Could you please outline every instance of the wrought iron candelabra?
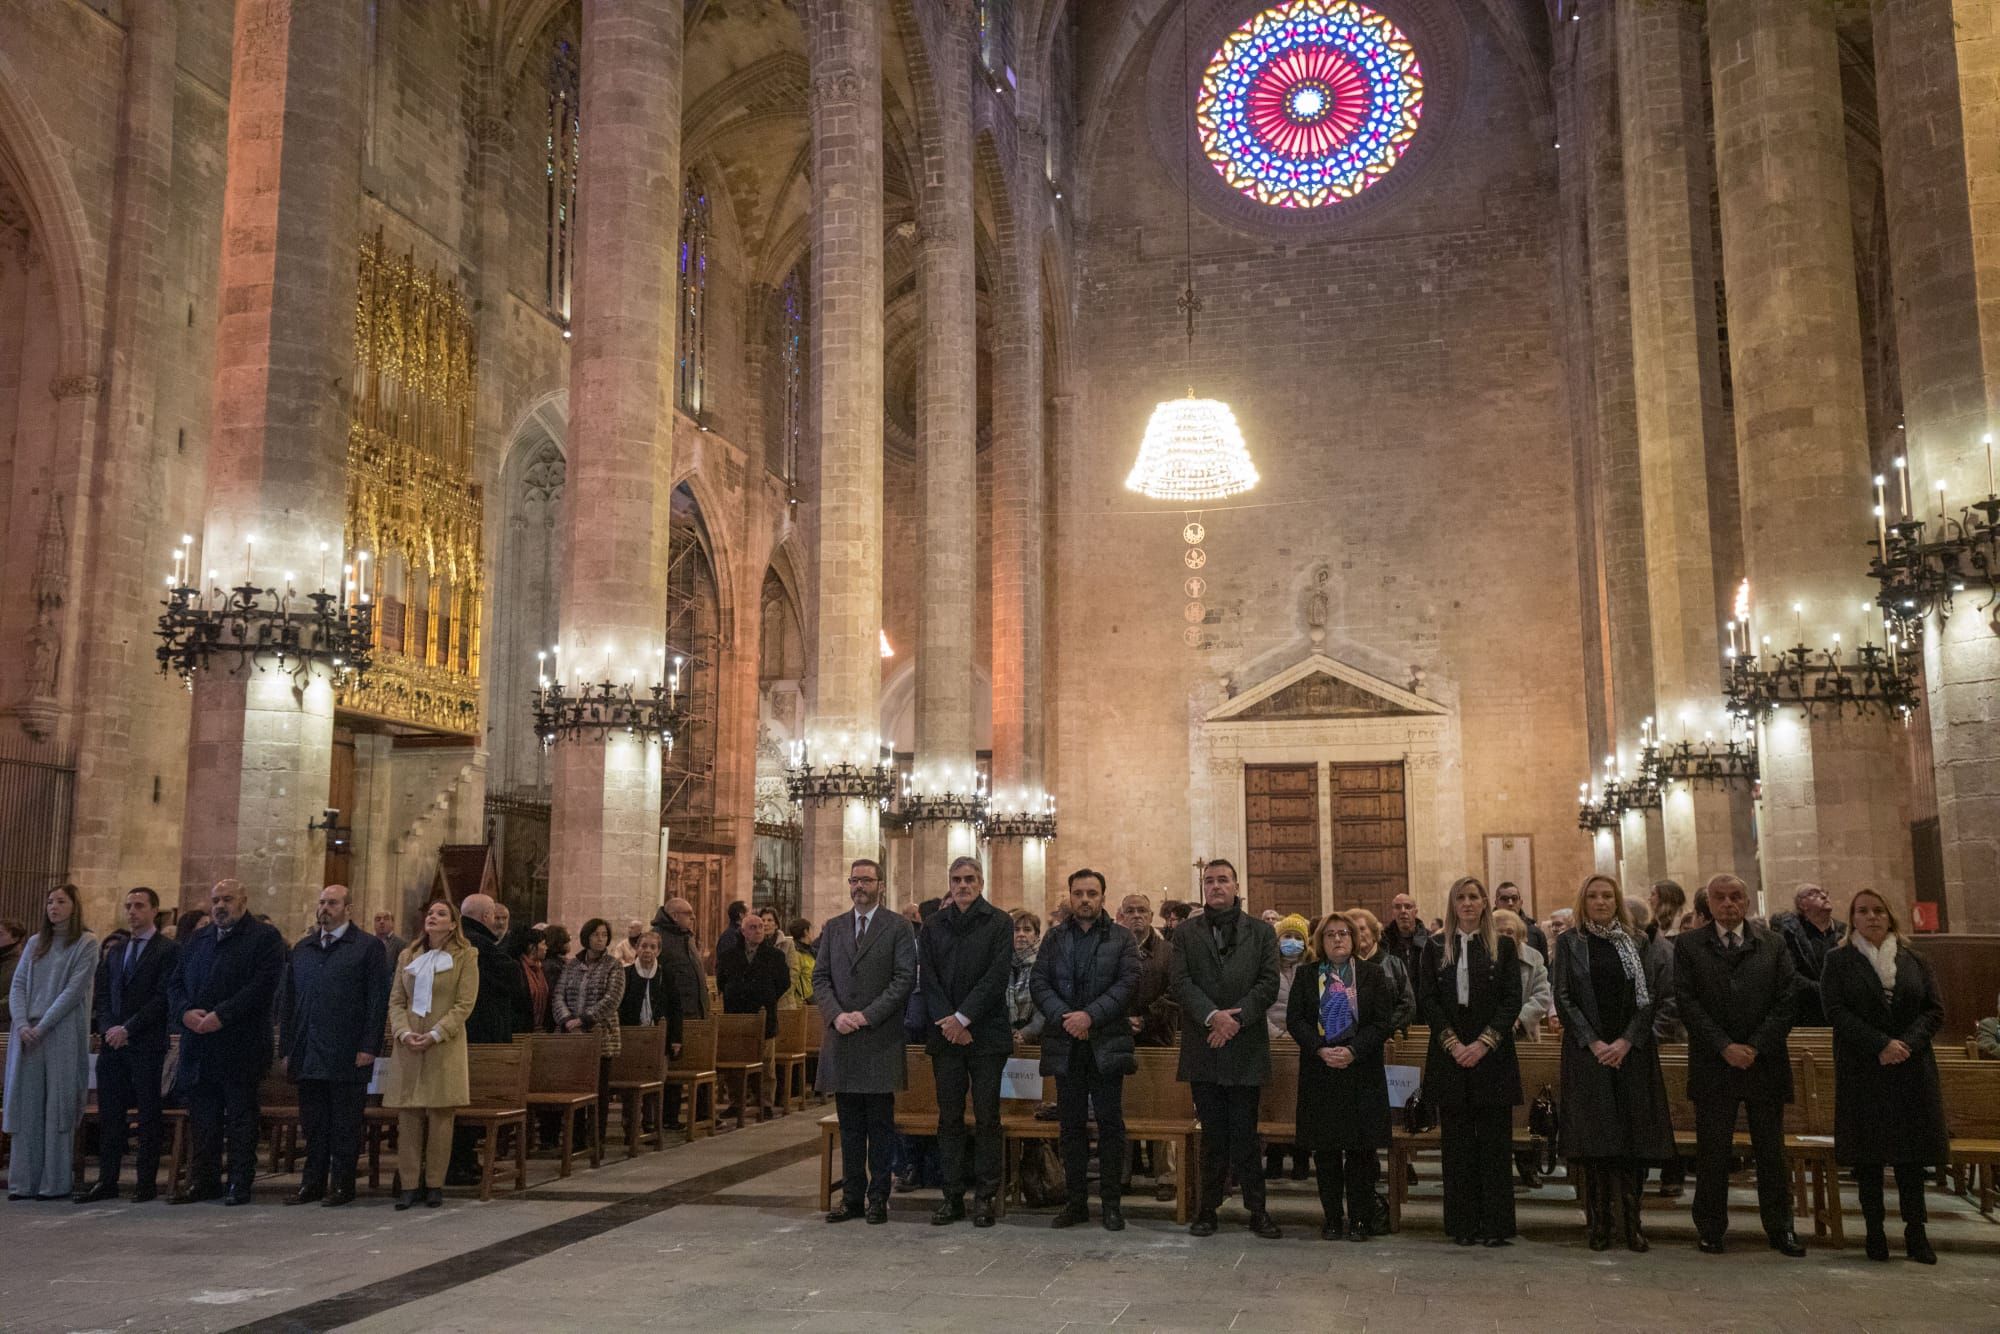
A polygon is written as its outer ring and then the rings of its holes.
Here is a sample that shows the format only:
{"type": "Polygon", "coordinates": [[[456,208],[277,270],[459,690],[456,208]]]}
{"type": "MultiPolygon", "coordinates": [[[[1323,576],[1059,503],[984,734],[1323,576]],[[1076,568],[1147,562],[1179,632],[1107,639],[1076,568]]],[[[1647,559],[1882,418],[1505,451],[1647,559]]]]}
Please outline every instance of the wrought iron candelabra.
{"type": "Polygon", "coordinates": [[[559,681],[544,678],[531,699],[535,732],[546,747],[565,740],[608,737],[616,732],[658,741],[670,747],[689,719],[686,696],[673,684],[663,681],[642,688],[630,683],[621,685],[609,679],[566,687],[559,681]]]}
{"type": "Polygon", "coordinates": [[[1903,520],[1887,524],[1885,478],[1876,477],[1878,527],[1868,574],[1880,584],[1877,600],[1898,639],[1914,643],[1922,633],[1924,620],[1933,611],[1943,620],[1952,614],[1955,596],[1977,584],[1989,593],[1981,609],[1997,633],[2000,628],[2000,498],[1993,485],[1993,444],[1990,435],[1986,441],[1989,482],[1989,495],[1960,507],[1955,517],[1948,512],[1943,482],[1938,483],[1936,516],[1922,518],[1911,509],[1907,459],[1895,460],[1902,496],[1903,520]]]}
{"type": "Polygon", "coordinates": [[[290,588],[264,588],[250,582],[205,594],[193,586],[170,581],[156,633],[161,642],[155,653],[163,674],[175,674],[191,688],[195,672],[212,669],[219,659],[228,659],[232,676],[253,665],[274,664],[279,671],[298,675],[319,664],[339,682],[365,677],[372,663],[373,605],[365,601],[350,601],[324,589],[301,595],[290,588]]]}
{"type": "Polygon", "coordinates": [[[872,800],[885,807],[897,788],[892,753],[876,744],[859,753],[843,745],[831,760],[814,763],[809,741],[793,742],[785,772],[787,793],[794,802],[807,805],[850,800],[872,800]]]}
{"type": "Polygon", "coordinates": [[[1056,801],[1051,794],[1028,795],[1019,793],[1011,805],[987,816],[983,835],[987,840],[1010,839],[1053,840],[1057,835],[1056,801]]]}
{"type": "Polygon", "coordinates": [[[1731,737],[1719,744],[1711,737],[1699,743],[1688,740],[1663,744],[1654,748],[1652,761],[1653,771],[1662,786],[1671,781],[1686,781],[1697,785],[1725,787],[1739,783],[1754,788],[1760,778],[1758,754],[1754,739],[1731,737]]]}
{"type": "Polygon", "coordinates": [[[1858,717],[1875,713],[1907,720],[1920,700],[1914,657],[1869,643],[1844,653],[1839,645],[1818,650],[1799,642],[1790,648],[1735,655],[1729,659],[1725,695],[1730,713],[1750,721],[1786,706],[1801,707],[1810,718],[1828,714],[1838,716],[1852,710],[1858,717]]]}

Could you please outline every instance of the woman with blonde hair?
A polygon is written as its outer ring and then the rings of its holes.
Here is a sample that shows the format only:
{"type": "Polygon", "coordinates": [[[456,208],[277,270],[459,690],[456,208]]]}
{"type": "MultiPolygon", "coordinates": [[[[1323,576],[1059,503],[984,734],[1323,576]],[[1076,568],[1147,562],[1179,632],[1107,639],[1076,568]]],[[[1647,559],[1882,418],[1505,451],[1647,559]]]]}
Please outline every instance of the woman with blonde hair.
{"type": "Polygon", "coordinates": [[[1850,900],[1848,942],[1827,953],[1820,992],[1834,1034],[1835,1162],[1853,1169],[1867,1230],[1866,1255],[1875,1262],[1890,1258],[1884,1226],[1883,1168],[1893,1168],[1908,1259],[1934,1265],[1937,1257],[1926,1236],[1925,1169],[1948,1158],[1948,1133],[1932,1039],[1945,1019],[1940,993],[1928,962],[1899,937],[1896,916],[1885,898],[1872,889],[1861,889],[1850,900]]]}
{"type": "Polygon", "coordinates": [[[390,997],[389,1016],[395,1047],[383,1080],[383,1105],[398,1109],[398,1210],[409,1209],[422,1194],[427,1207],[439,1207],[450,1154],[455,1110],[470,1103],[468,1057],[464,1028],[479,993],[478,955],[462,932],[458,910],[442,899],[427,906],[419,936],[399,955],[390,997]]]}
{"type": "Polygon", "coordinates": [[[1468,875],[1455,881],[1448,890],[1443,929],[1427,941],[1418,964],[1418,1010],[1432,1030],[1421,1089],[1439,1113],[1443,1155],[1444,1220],[1447,1233],[1460,1245],[1507,1246],[1517,1227],[1511,1175],[1512,1109],[1523,1101],[1513,1033],[1521,1005],[1522,980],[1514,942],[1494,930],[1490,895],[1481,881],[1468,875]]]}
{"type": "Polygon", "coordinates": [[[1640,1253],[1650,1248],[1641,1228],[1642,1164],[1674,1157],[1672,1127],[1655,1035],[1655,1018],[1672,978],[1659,953],[1650,952],[1615,879],[1593,874],[1581,882],[1574,908],[1576,927],[1557,940],[1552,972],[1555,1000],[1563,1025],[1561,1151],[1581,1172],[1588,1244],[1592,1250],[1607,1250],[1617,1230],[1628,1249],[1640,1253]]]}
{"type": "Polygon", "coordinates": [[[20,959],[9,984],[9,1022],[15,1026],[6,1052],[4,1130],[12,1136],[9,1199],[66,1200],[73,1190],[74,1135],[84,1109],[89,1072],[89,1044],[94,980],[99,951],[96,937],[84,928],[77,888],[66,884],[50,889],[45,898],[45,915],[39,931],[23,943],[20,959]]]}

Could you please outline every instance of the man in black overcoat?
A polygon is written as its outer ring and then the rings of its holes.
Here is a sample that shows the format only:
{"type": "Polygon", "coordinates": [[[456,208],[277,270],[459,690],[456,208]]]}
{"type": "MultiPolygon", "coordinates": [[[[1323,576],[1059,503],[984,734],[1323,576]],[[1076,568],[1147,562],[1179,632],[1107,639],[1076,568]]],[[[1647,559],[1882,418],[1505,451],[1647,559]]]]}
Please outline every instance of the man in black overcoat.
{"type": "Polygon", "coordinates": [[[939,1111],[939,1143],[945,1195],[931,1222],[942,1226],[966,1217],[964,1198],[970,1176],[974,1189],[974,1226],[992,1227],[1001,1182],[1003,1142],[1000,1120],[1000,1084],[1006,1061],[1013,1049],[1013,1033],[1005,995],[1013,948],[1013,919],[983,897],[983,871],[972,857],[960,857],[949,866],[949,901],[924,924],[919,945],[919,990],[923,999],[926,1046],[933,1064],[939,1111]],[[973,1162],[968,1173],[964,1116],[969,1092],[975,1125],[973,1162]]]}
{"type": "Polygon", "coordinates": [[[326,1208],[351,1203],[362,1132],[366,1092],[385,1032],[392,966],[378,940],[364,934],[350,921],[350,891],[345,885],[329,885],[319,895],[315,926],[291,950],[279,992],[280,1050],[286,1072],[297,1084],[306,1152],[300,1187],[287,1204],[322,1202],[326,1208]]]}
{"type": "Polygon", "coordinates": [[[76,1197],[79,1204],[118,1198],[121,1167],[128,1136],[128,1115],[136,1113],[138,1134],[133,1201],[142,1203],[157,1197],[156,1177],[164,1132],[162,1072],[169,1045],[168,984],[178,959],[179,946],[157,930],[158,896],[152,888],[140,886],[125,894],[124,905],[130,937],[122,946],[103,955],[95,981],[92,1023],[101,1045],[96,1067],[101,1131],[100,1174],[96,1184],[76,1197]]]}
{"type": "Polygon", "coordinates": [[[1746,920],[1749,890],[1742,880],[1727,874],[1714,876],[1703,890],[1712,925],[1683,933],[1675,939],[1674,983],[1680,1018],[1688,1033],[1687,1097],[1695,1104],[1697,1181],[1692,1213],[1703,1253],[1722,1253],[1727,1222],[1727,1191],[1738,1106],[1746,1107],[1755,1164],[1761,1219],[1771,1247],[1790,1257],[1805,1252],[1794,1232],[1789,1181],[1783,1158],[1783,1107],[1794,1097],[1787,1038],[1791,1026],[1796,977],[1790,952],[1773,931],[1746,920]]]}
{"type": "Polygon", "coordinates": [[[182,1034],[175,1088],[187,1107],[192,1152],[189,1187],[170,1202],[181,1204],[219,1198],[227,1205],[249,1204],[257,1157],[259,1115],[258,1088],[272,1058],[272,1007],[288,951],[278,930],[249,915],[246,892],[238,880],[224,879],[210,893],[210,921],[183,944],[169,988],[168,1012],[182,1034]],[[225,1193],[219,1172],[226,1142],[230,1180],[225,1193]]]}

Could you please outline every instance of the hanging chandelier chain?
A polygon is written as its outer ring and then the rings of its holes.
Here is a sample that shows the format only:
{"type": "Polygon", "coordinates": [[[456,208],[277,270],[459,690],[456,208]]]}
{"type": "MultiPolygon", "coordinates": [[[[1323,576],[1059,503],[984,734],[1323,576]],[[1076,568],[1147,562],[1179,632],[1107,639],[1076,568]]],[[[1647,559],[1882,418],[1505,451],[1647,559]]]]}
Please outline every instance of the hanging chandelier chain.
{"type": "MultiPolygon", "coordinates": [[[[1177,304],[1185,318],[1185,366],[1191,381],[1193,371],[1196,318],[1203,305],[1196,290],[1192,251],[1192,219],[1191,194],[1192,155],[1183,150],[1183,189],[1185,286],[1177,304]]],[[[1191,51],[1189,0],[1182,0],[1182,70],[1184,79],[1190,71],[1191,51]]]]}

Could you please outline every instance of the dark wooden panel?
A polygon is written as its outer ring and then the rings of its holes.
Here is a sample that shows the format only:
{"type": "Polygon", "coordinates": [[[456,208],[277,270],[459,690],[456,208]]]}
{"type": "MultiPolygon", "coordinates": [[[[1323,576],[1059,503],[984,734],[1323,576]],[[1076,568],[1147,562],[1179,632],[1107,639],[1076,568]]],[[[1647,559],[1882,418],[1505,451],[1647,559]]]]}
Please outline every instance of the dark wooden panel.
{"type": "Polygon", "coordinates": [[[1931,964],[1945,1007],[1945,1021],[1939,1040],[1954,1040],[1962,1045],[1963,1038],[1972,1034],[1979,1019],[1995,1015],[1996,993],[2000,993],[2000,935],[1941,934],[1907,936],[1911,944],[1931,964]]]}
{"type": "Polygon", "coordinates": [[[1333,859],[1334,901],[1338,907],[1365,907],[1387,921],[1391,899],[1408,889],[1404,784],[1402,763],[1382,764],[1338,764],[1331,766],[1329,780],[1333,795],[1333,859]]]}
{"type": "Polygon", "coordinates": [[[1298,913],[1311,919],[1319,911],[1321,859],[1316,765],[1246,766],[1245,773],[1246,848],[1246,902],[1253,913],[1272,908],[1283,914],[1298,913]]]}

